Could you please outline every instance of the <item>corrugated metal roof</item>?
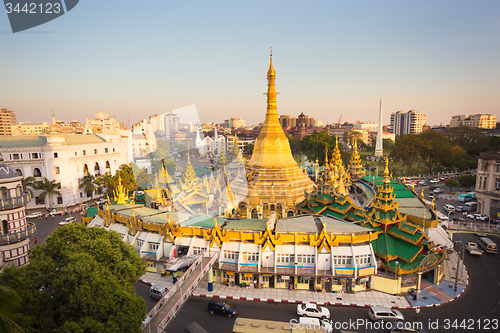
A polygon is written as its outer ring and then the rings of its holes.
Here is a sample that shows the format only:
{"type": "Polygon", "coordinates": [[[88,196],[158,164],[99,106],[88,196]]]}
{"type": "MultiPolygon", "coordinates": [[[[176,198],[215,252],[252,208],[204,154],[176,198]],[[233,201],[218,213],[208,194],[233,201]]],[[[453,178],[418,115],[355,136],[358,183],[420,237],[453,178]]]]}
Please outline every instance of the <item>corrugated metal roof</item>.
{"type": "Polygon", "coordinates": [[[65,136],[65,140],[68,145],[76,145],[93,144],[106,142],[106,140],[95,134],[87,134],[89,135],[81,134],[75,134],[73,135],[67,135],[65,136]]]}
{"type": "Polygon", "coordinates": [[[243,220],[234,220],[228,221],[227,225],[223,229],[243,230],[262,231],[266,230],[267,220],[263,219],[245,219],[243,220]]]}
{"type": "Polygon", "coordinates": [[[23,147],[44,146],[47,142],[47,138],[44,136],[40,136],[25,135],[21,136],[0,136],[0,147],[4,148],[23,147]]]}
{"type": "Polygon", "coordinates": [[[295,232],[314,233],[318,233],[322,230],[318,226],[314,216],[306,215],[299,215],[299,216],[282,219],[278,219],[276,223],[275,232],[295,232]]]}

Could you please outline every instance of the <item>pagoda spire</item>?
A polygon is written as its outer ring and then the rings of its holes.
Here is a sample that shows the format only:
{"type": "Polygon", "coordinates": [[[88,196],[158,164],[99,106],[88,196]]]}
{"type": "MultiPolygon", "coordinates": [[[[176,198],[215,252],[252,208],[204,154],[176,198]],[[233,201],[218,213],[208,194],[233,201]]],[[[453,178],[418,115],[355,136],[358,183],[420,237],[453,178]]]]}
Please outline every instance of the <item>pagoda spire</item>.
{"type": "Polygon", "coordinates": [[[388,157],[386,157],[386,161],[384,173],[384,184],[389,184],[390,180],[389,175],[388,163],[389,165],[388,157]]]}

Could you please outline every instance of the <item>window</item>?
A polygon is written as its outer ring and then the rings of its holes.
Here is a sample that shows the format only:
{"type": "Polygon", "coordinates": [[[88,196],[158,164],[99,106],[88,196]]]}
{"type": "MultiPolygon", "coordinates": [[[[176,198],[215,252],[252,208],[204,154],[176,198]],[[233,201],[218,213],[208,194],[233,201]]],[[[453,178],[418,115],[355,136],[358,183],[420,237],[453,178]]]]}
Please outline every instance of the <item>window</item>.
{"type": "Polygon", "coordinates": [[[86,150],[83,150],[82,155],[85,156],[86,156],[86,150]]]}
{"type": "Polygon", "coordinates": [[[500,178],[496,178],[495,181],[495,188],[498,192],[500,189],[500,178]]]}
{"type": "Polygon", "coordinates": [[[20,158],[20,154],[15,153],[17,154],[12,154],[12,160],[19,160],[20,158]]]}
{"type": "Polygon", "coordinates": [[[115,152],[115,148],[113,148],[113,152],[115,152]]]}
{"type": "Polygon", "coordinates": [[[258,261],[258,253],[253,253],[243,252],[242,255],[243,257],[241,258],[245,261],[254,261],[254,262],[258,261]]]}
{"type": "Polygon", "coordinates": [[[105,148],[105,153],[108,153],[108,148],[105,148]]]}
{"type": "Polygon", "coordinates": [[[59,204],[63,204],[63,198],[62,197],[58,197],[57,199],[57,203],[59,204]]]}
{"type": "Polygon", "coordinates": [[[84,197],[83,196],[83,192],[80,192],[80,198],[84,197]]]}
{"type": "Polygon", "coordinates": [[[495,164],[495,170],[496,172],[500,172],[500,164],[495,164]]]}
{"type": "Polygon", "coordinates": [[[58,158],[58,153],[56,152],[54,152],[54,158],[58,158]]]}
{"type": "Polygon", "coordinates": [[[137,238],[137,243],[138,247],[142,247],[144,243],[144,240],[138,239],[137,238]]]}
{"type": "Polygon", "coordinates": [[[78,156],[77,152],[75,150],[75,156],[78,156]]]}
{"type": "Polygon", "coordinates": [[[224,259],[233,260],[237,261],[239,258],[239,252],[229,251],[224,251],[224,259]]]}
{"type": "Polygon", "coordinates": [[[36,159],[41,158],[41,154],[37,153],[32,153],[31,155],[32,159],[36,159]]]}
{"type": "Polygon", "coordinates": [[[149,242],[150,249],[155,251],[159,249],[159,245],[160,245],[159,243],[151,242],[149,242]]]}
{"type": "Polygon", "coordinates": [[[44,198],[42,198],[39,196],[35,198],[36,205],[44,204],[45,202],[44,198]]]}
{"type": "Polygon", "coordinates": [[[97,154],[97,149],[94,149],[94,154],[97,154]]]}
{"type": "Polygon", "coordinates": [[[60,174],[60,169],[57,165],[55,168],[55,174],[58,175],[60,174]]]}
{"type": "Polygon", "coordinates": [[[57,189],[61,189],[61,183],[59,182],[55,184],[57,184],[57,188],[56,186],[57,189]]]}
{"type": "Polygon", "coordinates": [[[22,171],[20,169],[16,169],[16,174],[19,176],[23,176],[22,171]]]}
{"type": "Polygon", "coordinates": [[[313,255],[297,255],[297,263],[300,264],[314,264],[315,262],[315,256],[313,255]]]}
{"type": "Polygon", "coordinates": [[[278,254],[277,257],[277,262],[280,263],[286,263],[293,264],[295,263],[294,258],[294,254],[278,254]]]}

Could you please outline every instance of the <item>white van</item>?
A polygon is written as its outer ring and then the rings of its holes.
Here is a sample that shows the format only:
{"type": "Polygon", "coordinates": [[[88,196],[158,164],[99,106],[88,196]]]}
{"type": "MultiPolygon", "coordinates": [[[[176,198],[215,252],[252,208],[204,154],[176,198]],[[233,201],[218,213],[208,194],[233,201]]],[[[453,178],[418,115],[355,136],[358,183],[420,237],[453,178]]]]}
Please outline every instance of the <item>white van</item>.
{"type": "Polygon", "coordinates": [[[498,248],[496,244],[490,239],[486,237],[479,237],[478,240],[478,244],[482,249],[484,251],[490,253],[496,254],[498,250],[498,248]]]}
{"type": "Polygon", "coordinates": [[[453,205],[449,204],[445,204],[443,209],[447,212],[450,213],[450,212],[453,213],[455,212],[455,207],[453,205]]]}

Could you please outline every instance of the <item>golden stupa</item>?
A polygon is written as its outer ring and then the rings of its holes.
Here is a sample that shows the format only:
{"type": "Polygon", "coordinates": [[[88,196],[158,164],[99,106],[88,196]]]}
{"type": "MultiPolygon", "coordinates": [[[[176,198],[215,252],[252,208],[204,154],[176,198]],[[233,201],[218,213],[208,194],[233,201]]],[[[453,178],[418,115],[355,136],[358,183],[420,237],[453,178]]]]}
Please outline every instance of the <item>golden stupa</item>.
{"type": "Polygon", "coordinates": [[[270,65],[267,74],[268,85],[266,118],[259,135],[255,142],[253,154],[247,165],[247,170],[249,175],[248,184],[248,195],[242,202],[248,213],[247,217],[252,218],[269,216],[270,211],[275,211],[280,216],[289,216],[295,213],[295,208],[288,207],[290,202],[301,202],[304,198],[304,191],[312,192],[315,186],[312,180],[300,170],[292,155],[289,143],[279,122],[277,108],[275,84],[276,74],[273,66],[271,53],[270,65]],[[261,204],[254,206],[257,202],[261,204]]]}

